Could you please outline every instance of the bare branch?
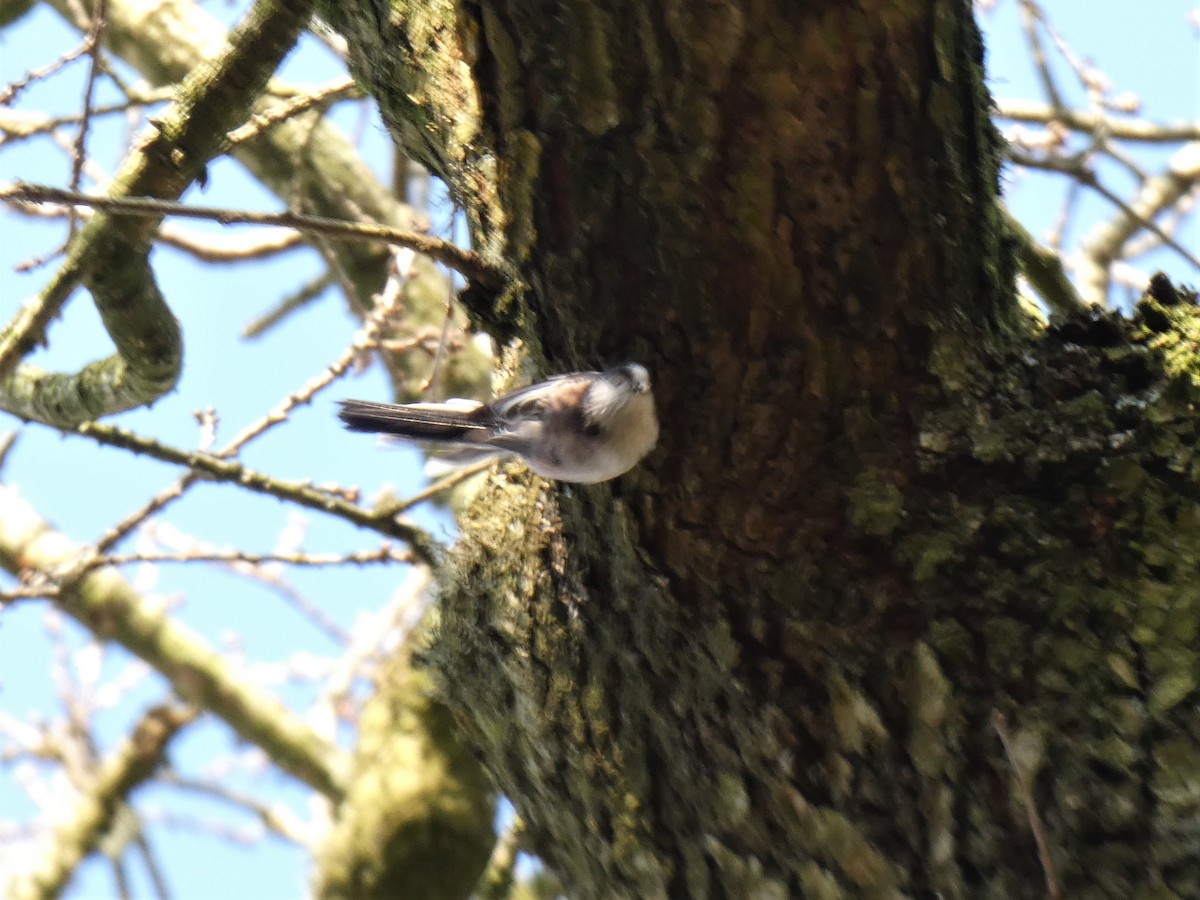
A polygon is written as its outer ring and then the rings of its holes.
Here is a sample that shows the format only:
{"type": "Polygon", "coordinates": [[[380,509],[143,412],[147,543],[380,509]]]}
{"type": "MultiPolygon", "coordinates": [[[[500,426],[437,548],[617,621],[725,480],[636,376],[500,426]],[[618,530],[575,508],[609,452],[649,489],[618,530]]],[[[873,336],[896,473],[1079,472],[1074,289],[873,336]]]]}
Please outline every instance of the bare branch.
{"type": "MultiPolygon", "coordinates": [[[[274,410],[244,430],[216,454],[216,458],[225,459],[233,456],[246,444],[286,418],[289,412],[301,403],[308,403],[317,392],[330,384],[350,367],[358,354],[377,344],[382,326],[396,310],[402,298],[402,278],[406,276],[409,262],[398,262],[375,308],[360,327],[347,350],[332,365],[300,391],[290,395],[274,410]]],[[[201,478],[203,473],[194,469],[160,492],[142,507],[108,530],[97,545],[98,551],[104,553],[150,516],[160,511],[180,497],[201,478]]],[[[324,501],[333,499],[334,491],[312,492],[324,501]]],[[[346,502],[345,508],[359,509],[346,502]]],[[[410,255],[412,251],[401,251],[410,255]]]]}
{"type": "Polygon", "coordinates": [[[10,106],[18,95],[36,81],[44,79],[54,74],[68,64],[87,54],[89,49],[86,39],[80,45],[65,53],[52,63],[38,69],[30,70],[25,76],[10,84],[0,91],[0,106],[10,106]]]}
{"type": "Polygon", "coordinates": [[[488,470],[496,461],[492,458],[487,458],[457,469],[410,497],[391,505],[384,506],[381,511],[396,515],[408,510],[436,496],[449,490],[476,475],[488,470]]]}
{"type": "Polygon", "coordinates": [[[336,220],[290,212],[267,213],[185,205],[149,197],[129,197],[119,198],[99,197],[42,185],[17,183],[0,187],[0,200],[32,202],[56,202],[81,205],[131,216],[154,218],[173,216],[211,220],[224,224],[246,224],[273,225],[344,239],[354,239],[408,248],[427,256],[486,286],[499,287],[504,283],[504,273],[484,262],[474,251],[464,250],[447,241],[417,232],[401,230],[382,225],[345,220],[336,220]]]}
{"type": "MultiPolygon", "coordinates": [[[[84,118],[82,112],[51,116],[44,113],[0,108],[0,147],[54,131],[63,127],[80,124],[84,118]]],[[[96,106],[92,110],[91,115],[93,119],[141,107],[168,102],[174,98],[176,92],[174,86],[150,91],[135,91],[123,101],[96,106]]]]}
{"type": "Polygon", "coordinates": [[[1000,740],[1022,798],[1033,835],[1035,840],[1047,887],[1047,896],[1052,900],[1059,900],[1062,896],[1062,890],[1051,855],[1044,825],[1038,813],[1027,781],[1017,762],[1006,717],[998,710],[992,710],[992,724],[1000,740]]]}
{"type": "Polygon", "coordinates": [[[348,77],[309,92],[299,93],[287,102],[267,111],[254,113],[248,122],[229,133],[227,149],[255,138],[277,125],[313,108],[326,108],[342,100],[351,99],[360,99],[364,96],[362,90],[352,78],[348,77]]]}
{"type": "Polygon", "coordinates": [[[328,270],[304,284],[280,301],[271,310],[248,323],[242,331],[242,337],[246,339],[257,339],[285,320],[294,313],[303,308],[316,299],[334,283],[334,277],[328,270]]]}
{"type": "Polygon", "coordinates": [[[438,545],[428,533],[414,526],[397,520],[390,510],[367,510],[339,499],[306,483],[278,480],[237,463],[208,453],[180,450],[123,429],[87,422],[73,432],[102,444],[117,447],[166,462],[182,465],[215,480],[237,484],[251,491],[268,495],[342,518],[353,524],[408,543],[420,561],[432,565],[440,555],[438,545]]]}
{"type": "Polygon", "coordinates": [[[413,563],[413,556],[406,552],[398,551],[389,544],[385,543],[378,547],[344,554],[328,553],[254,553],[233,549],[220,549],[188,550],[177,552],[117,554],[99,557],[90,563],[88,568],[149,563],[242,563],[255,566],[277,563],[302,567],[357,566],[386,563],[413,563]]]}
{"type": "Polygon", "coordinates": [[[174,771],[168,770],[159,775],[158,781],[184,790],[209,796],[245,810],[256,816],[265,828],[275,835],[303,847],[310,847],[313,839],[305,825],[290,809],[281,805],[272,806],[262,802],[249,795],[209,780],[185,777],[174,771]]]}
{"type": "Polygon", "coordinates": [[[1018,252],[1023,271],[1051,311],[1060,316],[1068,317],[1086,309],[1086,305],[1068,278],[1063,267],[1061,256],[1056,252],[1040,245],[1022,224],[1005,207],[1004,214],[1007,225],[1018,241],[1018,252]]]}
{"type": "Polygon", "coordinates": [[[54,840],[49,844],[45,855],[25,877],[16,879],[8,885],[8,897],[20,899],[56,897],[60,895],[83,860],[95,851],[136,788],[151,778],[163,761],[167,747],[180,730],[195,718],[196,712],[190,708],[164,705],[152,708],[144,715],[127,741],[103,763],[93,782],[76,804],[73,816],[56,827],[54,840]]]}
{"type": "MultiPolygon", "coordinates": [[[[107,10],[108,0],[95,0],[95,8],[85,42],[90,61],[84,93],[80,123],[71,151],[72,161],[70,189],[76,191],[80,189],[84,162],[86,155],[86,144],[92,116],[96,82],[102,66],[100,48],[102,39],[107,23],[107,10]]],[[[77,217],[72,210],[69,227],[69,239],[74,237],[78,223],[77,217]]]]}
{"type": "MultiPolygon", "coordinates": [[[[50,284],[0,332],[0,375],[10,409],[31,418],[67,425],[142,404],[169,390],[178,375],[181,351],[178,327],[153,281],[146,254],[158,215],[137,226],[126,217],[98,216],[88,223],[50,284]],[[20,358],[45,339],[45,331],[75,287],[86,279],[119,351],[114,357],[72,375],[54,376],[30,368],[20,379],[14,373],[20,358]],[[132,298],[142,307],[139,315],[131,315],[128,305],[132,298]]],[[[180,99],[160,124],[154,137],[128,158],[116,180],[120,193],[176,198],[202,172],[229,129],[241,120],[308,19],[312,1],[282,5],[259,0],[244,20],[221,57],[208,66],[198,67],[181,86],[180,99]]]]}
{"type": "Polygon", "coordinates": [[[1019,165],[1068,174],[1079,183],[1092,189],[1119,208],[1119,216],[1095,228],[1083,242],[1076,266],[1081,284],[1080,292],[1085,302],[1106,305],[1110,274],[1107,268],[1119,259],[1126,242],[1141,229],[1151,232],[1165,245],[1180,255],[1195,268],[1200,269],[1200,260],[1158,224],[1156,218],[1164,210],[1176,203],[1200,181],[1200,141],[1185,146],[1172,157],[1166,174],[1147,179],[1131,203],[1101,183],[1081,156],[1035,156],[1009,147],[1008,156],[1019,165]]]}
{"type": "MultiPolygon", "coordinates": [[[[115,641],[160,672],[183,698],[218,715],[241,736],[257,745],[281,768],[331,798],[340,797],[348,762],[340,751],[316,735],[302,720],[271,696],[250,683],[196,634],[167,618],[162,611],[146,601],[114,569],[100,569],[60,582],[58,601],[61,609],[102,639],[115,641]]],[[[14,489],[0,485],[0,566],[15,574],[32,573],[49,580],[59,579],[89,558],[89,551],[52,529],[14,489]]]]}
{"type": "Polygon", "coordinates": [[[1120,257],[1129,240],[1140,230],[1150,231],[1166,245],[1179,254],[1196,269],[1200,271],[1200,260],[1180,244],[1155,221],[1161,212],[1171,207],[1188,194],[1196,191],[1200,178],[1200,141],[1186,145],[1173,155],[1164,174],[1148,178],[1131,202],[1127,202],[1105,190],[1100,191],[1121,208],[1119,214],[1093,228],[1083,240],[1076,268],[1083,297],[1090,302],[1103,303],[1107,297],[1110,279],[1109,266],[1120,257]]]}
{"type": "Polygon", "coordinates": [[[1017,98],[1005,98],[997,101],[997,113],[1000,118],[1016,121],[1046,124],[1060,122],[1075,130],[1091,133],[1102,131],[1117,139],[1161,143],[1200,140],[1200,122],[1155,123],[1147,120],[1103,115],[1095,111],[1077,110],[1054,106],[1036,101],[1017,98]]]}

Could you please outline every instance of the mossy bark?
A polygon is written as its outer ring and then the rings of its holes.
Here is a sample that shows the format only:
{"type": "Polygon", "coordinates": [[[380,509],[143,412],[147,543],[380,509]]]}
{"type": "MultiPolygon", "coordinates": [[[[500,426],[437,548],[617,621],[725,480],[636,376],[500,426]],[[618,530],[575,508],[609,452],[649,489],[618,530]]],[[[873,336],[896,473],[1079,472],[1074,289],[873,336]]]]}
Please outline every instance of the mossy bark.
{"type": "Polygon", "coordinates": [[[556,370],[633,357],[651,366],[664,429],[658,451],[631,476],[601,487],[552,487],[510,466],[463,519],[463,539],[442,583],[440,633],[432,656],[462,727],[524,819],[533,846],[579,897],[1044,897],[1047,886],[1012,766],[1030,782],[1058,877],[1070,897],[1197,896],[1200,884],[1195,828],[1200,805],[1197,627],[1200,524],[1194,443],[1196,309],[1163,286],[1132,323],[1099,316],[1040,333],[1017,313],[1010,252],[997,204],[998,143],[989,122],[980,40],[966,0],[830,3],[481,0],[477,3],[396,3],[368,29],[352,12],[330,13],[349,37],[359,73],[401,135],[421,134],[411,152],[435,165],[470,212],[479,246],[513,270],[518,293],[472,309],[495,331],[520,334],[525,352],[556,370]],[[1010,761],[991,723],[997,710],[1012,724],[1010,761]]]}
{"type": "Polygon", "coordinates": [[[477,761],[456,737],[447,708],[433,698],[428,672],[414,672],[406,652],[400,653],[380,672],[379,688],[361,716],[351,786],[339,808],[336,823],[318,851],[316,895],[323,898],[433,900],[468,896],[480,878],[493,843],[494,792],[477,761]]]}

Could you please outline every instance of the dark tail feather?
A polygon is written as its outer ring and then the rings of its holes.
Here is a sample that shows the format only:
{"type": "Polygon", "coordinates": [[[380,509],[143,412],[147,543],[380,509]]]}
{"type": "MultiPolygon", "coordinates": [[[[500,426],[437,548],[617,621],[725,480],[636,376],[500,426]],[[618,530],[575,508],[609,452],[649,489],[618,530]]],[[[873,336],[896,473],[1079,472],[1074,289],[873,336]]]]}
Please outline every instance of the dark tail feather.
{"type": "Polygon", "coordinates": [[[342,400],[339,416],[349,430],[360,432],[388,434],[418,440],[460,442],[471,442],[473,437],[484,438],[488,427],[475,412],[454,410],[450,408],[415,405],[401,405],[355,400],[342,400]]]}

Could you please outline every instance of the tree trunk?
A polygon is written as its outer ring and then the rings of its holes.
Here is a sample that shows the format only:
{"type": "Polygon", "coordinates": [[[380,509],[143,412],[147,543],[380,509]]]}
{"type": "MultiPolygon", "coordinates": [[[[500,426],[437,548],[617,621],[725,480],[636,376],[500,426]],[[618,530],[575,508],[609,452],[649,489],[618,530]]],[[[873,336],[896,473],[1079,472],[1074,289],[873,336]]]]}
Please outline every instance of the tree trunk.
{"type": "Polygon", "coordinates": [[[550,371],[636,358],[651,368],[664,431],[658,450],[631,476],[602,487],[554,487],[513,466],[488,486],[465,519],[458,553],[443,580],[440,639],[431,654],[465,733],[525,820],[533,846],[578,897],[1044,897],[1048,880],[1072,897],[1200,896],[1200,689],[1196,424],[1196,310],[1163,283],[1133,323],[1099,315],[1042,332],[1019,316],[997,196],[998,141],[989,121],[980,41],[967,0],[828,2],[578,0],[421,1],[382,12],[342,5],[328,14],[350,41],[356,70],[411,153],[436,169],[468,211],[479,248],[515,273],[510,294],[466,298],[478,320],[550,371]],[[1039,815],[1049,861],[1041,861],[1032,826],[1039,815]]]}

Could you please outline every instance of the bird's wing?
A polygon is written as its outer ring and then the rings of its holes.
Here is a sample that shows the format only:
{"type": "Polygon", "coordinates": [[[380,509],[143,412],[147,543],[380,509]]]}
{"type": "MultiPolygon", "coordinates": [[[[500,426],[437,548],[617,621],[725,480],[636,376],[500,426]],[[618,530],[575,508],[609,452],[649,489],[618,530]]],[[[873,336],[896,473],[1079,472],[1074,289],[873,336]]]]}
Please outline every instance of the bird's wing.
{"type": "Polygon", "coordinates": [[[587,389],[598,374],[594,372],[578,372],[560,375],[532,385],[512,391],[491,401],[487,406],[497,419],[506,423],[526,419],[540,419],[544,414],[551,400],[560,401],[587,389]]]}

